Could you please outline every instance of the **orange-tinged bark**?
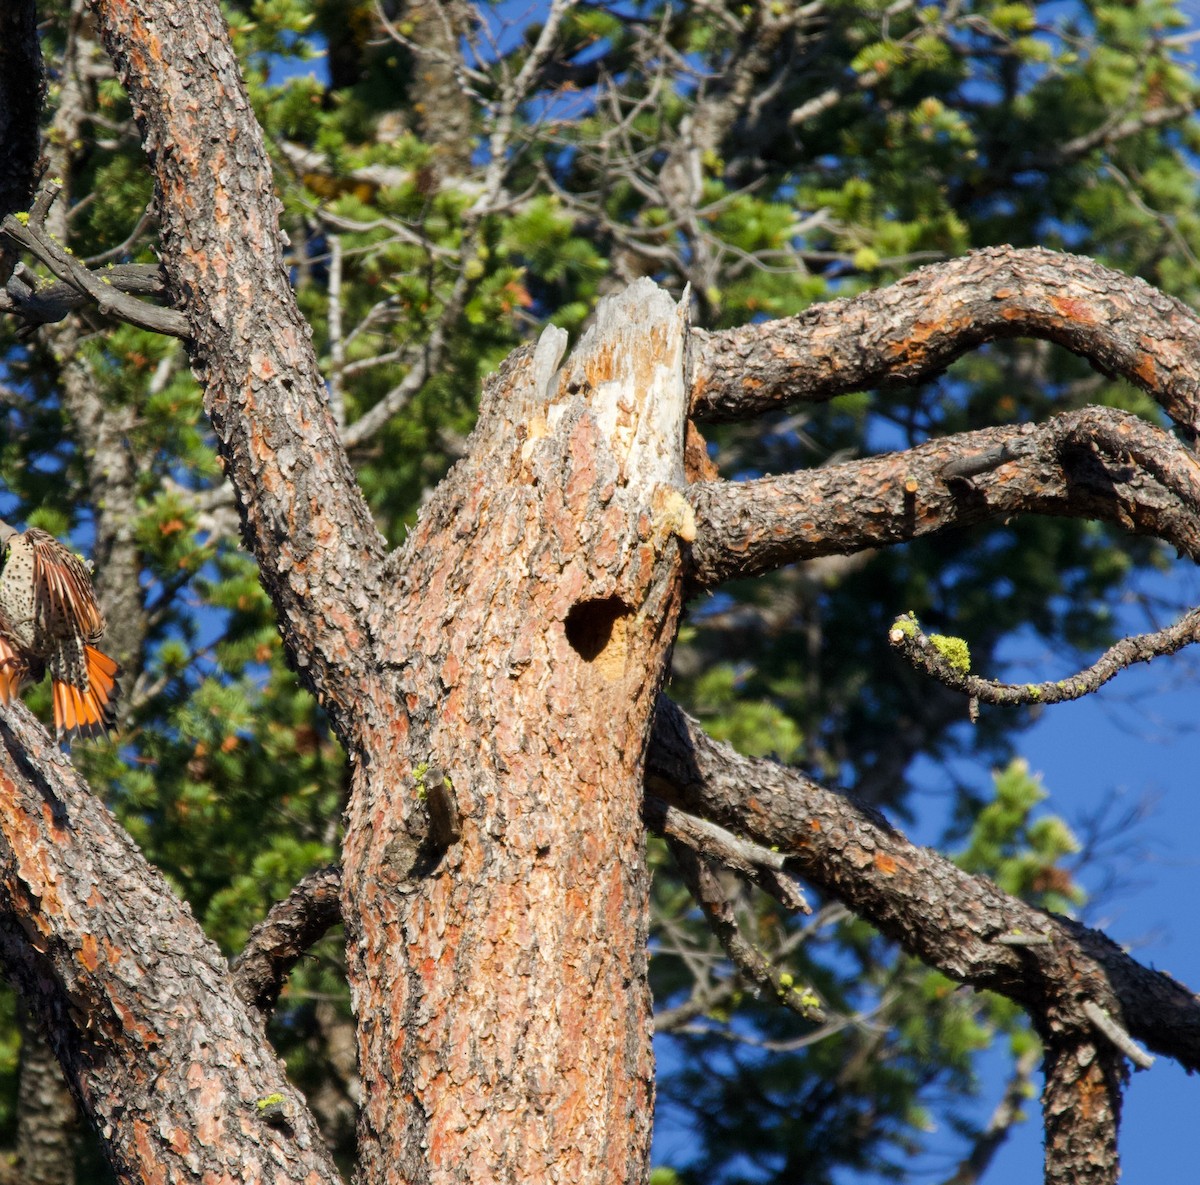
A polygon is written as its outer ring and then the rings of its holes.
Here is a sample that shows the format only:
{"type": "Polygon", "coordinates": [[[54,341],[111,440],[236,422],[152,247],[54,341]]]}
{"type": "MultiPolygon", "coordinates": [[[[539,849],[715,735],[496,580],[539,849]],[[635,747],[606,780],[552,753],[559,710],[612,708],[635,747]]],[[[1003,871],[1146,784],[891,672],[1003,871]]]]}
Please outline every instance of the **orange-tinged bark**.
{"type": "Polygon", "coordinates": [[[646,880],[640,822],[644,746],[680,603],[681,565],[677,533],[656,509],[662,487],[681,489],[684,434],[681,313],[648,284],[612,306],[572,362],[557,373],[555,335],[511,367],[487,397],[471,455],[448,479],[396,561],[402,605],[374,626],[405,690],[410,733],[399,751],[388,728],[371,741],[351,807],[344,889],[364,1080],[363,1171],[369,1181],[639,1181],[646,1172],[652,1093],[649,997],[646,978],[646,880]],[[441,852],[430,842],[425,807],[430,778],[448,779],[462,823],[462,840],[441,852]]]}
{"type": "Polygon", "coordinates": [[[257,1017],[236,997],[220,952],[205,938],[191,915],[54,747],[47,734],[22,706],[9,708],[0,736],[0,950],[7,972],[39,1019],[81,1102],[125,1180],[186,1182],[213,1179],[232,1161],[239,1165],[238,1180],[338,1182],[337,1172],[304,1105],[265,1040],[257,1017]],[[283,1099],[292,1125],[287,1132],[267,1126],[256,1101],[271,1094],[283,1099]]]}
{"type": "MultiPolygon", "coordinates": [[[[981,341],[1028,332],[1053,339],[1141,382],[1188,433],[1200,422],[1194,397],[1200,321],[1179,305],[1086,262],[1042,252],[987,251],[790,321],[708,336],[692,381],[683,313],[645,284],[599,314],[595,332],[560,370],[561,334],[514,356],[489,388],[468,456],[440,487],[404,548],[388,557],[352,473],[284,267],[270,170],[217,6],[209,0],[98,0],[95,10],[142,127],[158,186],[163,267],[187,307],[188,349],[291,660],[323,703],[355,766],[342,894],[364,1087],[358,1179],[362,1182],[642,1181],[646,1172],[652,1090],[641,806],[648,729],[678,618],[686,543],[695,585],[712,585],[807,556],[874,547],[1013,511],[1088,515],[1119,520],[1200,555],[1196,462],[1163,432],[1096,409],[1044,425],[989,430],[794,478],[722,486],[694,438],[686,471],[707,479],[684,498],[684,394],[694,389],[697,414],[739,419],[784,401],[915,382],[981,341]]],[[[16,753],[53,765],[30,732],[0,753],[7,807],[0,814],[0,944],[31,999],[46,980],[54,990],[40,1005],[76,1087],[126,1180],[332,1180],[335,1173],[263,1038],[190,918],[77,786],[23,779],[16,753]],[[288,1101],[283,1136],[256,1103],[279,1088],[288,1101]]],[[[837,796],[819,811],[807,800],[781,840],[833,893],[947,973],[1021,1000],[1044,1030],[1081,1049],[1076,932],[1020,955],[999,939],[1031,930],[1011,899],[939,865],[876,820],[845,819],[837,796]]],[[[1107,1150],[1120,1088],[1109,1058],[1097,1073],[1062,1075],[1048,1108],[1066,1124],[1088,1097],[1086,1143],[1107,1150]]],[[[789,804],[770,791],[779,769],[762,763],[744,805],[706,811],[768,841],[789,804]]],[[[1126,992],[1121,1003],[1169,993],[1172,1049],[1197,1032],[1194,1005],[1157,977],[1126,992]]],[[[659,776],[690,783],[700,744],[659,776]]],[[[1095,972],[1089,993],[1118,1010],[1095,972]]],[[[1069,1151],[1078,1126],[1057,1133],[1069,1151]]]]}

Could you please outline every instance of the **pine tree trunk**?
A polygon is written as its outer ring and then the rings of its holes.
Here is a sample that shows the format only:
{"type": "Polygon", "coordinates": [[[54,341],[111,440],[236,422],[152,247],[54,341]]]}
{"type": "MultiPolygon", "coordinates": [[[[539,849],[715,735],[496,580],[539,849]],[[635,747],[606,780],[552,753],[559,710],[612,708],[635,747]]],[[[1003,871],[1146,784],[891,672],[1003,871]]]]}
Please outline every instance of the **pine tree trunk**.
{"type": "Polygon", "coordinates": [[[516,354],[487,392],[470,456],[446,480],[394,564],[399,600],[375,623],[382,653],[394,655],[397,696],[408,710],[376,712],[350,811],[344,899],[363,1077],[360,1173],[366,1182],[634,1182],[646,1178],[652,1102],[651,1018],[646,965],[647,883],[640,816],[645,741],[680,607],[680,538],[690,536],[690,513],[682,499],[686,317],[647,281],[604,307],[596,327],[563,370],[555,370],[566,334],[549,329],[536,350],[516,354]],[[458,827],[442,818],[452,798],[458,827]]]}

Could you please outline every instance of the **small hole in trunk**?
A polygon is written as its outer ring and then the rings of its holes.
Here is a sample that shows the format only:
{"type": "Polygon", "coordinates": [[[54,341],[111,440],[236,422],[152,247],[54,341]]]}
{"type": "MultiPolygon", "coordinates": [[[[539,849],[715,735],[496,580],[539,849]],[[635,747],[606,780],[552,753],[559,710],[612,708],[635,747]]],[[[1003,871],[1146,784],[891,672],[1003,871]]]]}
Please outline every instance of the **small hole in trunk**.
{"type": "Polygon", "coordinates": [[[592,662],[602,654],[611,641],[616,623],[632,611],[618,596],[599,599],[580,601],[569,610],[565,623],[566,638],[573,648],[585,661],[592,662]]]}

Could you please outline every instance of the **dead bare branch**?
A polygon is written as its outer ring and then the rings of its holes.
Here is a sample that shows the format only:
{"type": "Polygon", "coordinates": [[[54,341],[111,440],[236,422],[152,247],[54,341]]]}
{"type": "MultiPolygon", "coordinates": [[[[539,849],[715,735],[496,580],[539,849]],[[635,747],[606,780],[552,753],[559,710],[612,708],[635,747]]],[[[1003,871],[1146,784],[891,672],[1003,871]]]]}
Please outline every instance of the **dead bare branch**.
{"type": "Polygon", "coordinates": [[[898,618],[889,634],[889,640],[895,649],[916,667],[975,701],[997,705],[1048,704],[1067,702],[1091,694],[1129,666],[1171,654],[1200,640],[1200,609],[1194,609],[1174,624],[1154,632],[1123,638],[1111,647],[1091,666],[1067,678],[1027,684],[1007,684],[973,675],[955,659],[963,651],[951,649],[940,635],[926,635],[911,613],[898,618]]]}
{"type": "Polygon", "coordinates": [[[1083,1004],[1083,1011],[1099,1032],[1104,1036],[1139,1069],[1148,1069],[1153,1066],[1155,1059],[1133,1040],[1123,1027],[1116,1022],[1106,1011],[1093,1001],[1087,999],[1083,1004]]]}
{"type": "Polygon", "coordinates": [[[688,814],[651,795],[647,797],[643,810],[643,816],[651,827],[671,840],[680,843],[745,875],[751,875],[758,869],[764,867],[775,871],[783,869],[786,858],[780,854],[736,836],[708,821],[688,814]]]}
{"type": "Polygon", "coordinates": [[[336,865],[311,872],[300,881],[285,900],[278,902],[248,936],[245,947],[231,964],[231,972],[236,988],[243,999],[264,1015],[269,1015],[292,968],[321,937],[341,920],[341,869],[336,865]]]}
{"type": "Polygon", "coordinates": [[[772,964],[742,933],[732,904],[722,889],[720,879],[707,859],[679,840],[669,840],[669,845],[683,879],[730,959],[749,981],[768,993],[782,1005],[808,1020],[821,1023],[826,1020],[825,1014],[811,988],[798,988],[793,977],[772,964]]]}
{"type": "MultiPolygon", "coordinates": [[[[93,273],[43,231],[44,214],[40,217],[31,212],[25,220],[9,214],[0,225],[0,230],[9,241],[25,249],[39,259],[61,280],[95,305],[100,314],[114,317],[137,327],[179,338],[188,337],[187,319],[174,309],[151,305],[132,296],[129,289],[141,285],[145,291],[154,284],[154,269],[122,270],[119,274],[122,284],[113,283],[107,273],[93,273]]],[[[64,302],[37,290],[22,277],[15,288],[13,279],[7,286],[6,300],[0,304],[0,309],[17,313],[36,323],[62,318],[48,313],[64,302]]],[[[45,191],[51,202],[59,190],[54,182],[47,184],[45,191]]]]}
{"type": "Polygon", "coordinates": [[[725,581],[768,571],[787,563],[896,544],[951,528],[961,528],[1025,513],[1098,519],[1165,540],[1181,553],[1200,560],[1200,466],[1191,452],[1166,432],[1130,414],[1103,408],[1087,408],[1057,416],[1041,425],[1006,425],[934,440],[910,450],[789,475],[744,482],[698,482],[688,489],[697,524],[690,578],[695,587],[710,588],[725,581]]]}
{"type": "Polygon", "coordinates": [[[784,869],[785,858],[780,854],[736,836],[708,821],[689,814],[665,803],[652,794],[647,794],[643,807],[643,818],[652,829],[675,843],[680,843],[738,873],[791,911],[811,914],[812,910],[800,886],[784,869]]]}
{"type": "Polygon", "coordinates": [[[955,359],[984,342],[1013,337],[1046,338],[1082,356],[1103,373],[1123,376],[1150,394],[1193,440],[1200,425],[1200,318],[1180,302],[1142,282],[1083,258],[1044,250],[1001,247],[977,251],[956,260],[919,269],[891,286],[849,299],[817,305],[796,317],[707,335],[699,334],[691,409],[697,419],[738,421],[793,401],[823,402],[840,394],[872,388],[887,390],[914,385],[941,372],[955,359]]]}

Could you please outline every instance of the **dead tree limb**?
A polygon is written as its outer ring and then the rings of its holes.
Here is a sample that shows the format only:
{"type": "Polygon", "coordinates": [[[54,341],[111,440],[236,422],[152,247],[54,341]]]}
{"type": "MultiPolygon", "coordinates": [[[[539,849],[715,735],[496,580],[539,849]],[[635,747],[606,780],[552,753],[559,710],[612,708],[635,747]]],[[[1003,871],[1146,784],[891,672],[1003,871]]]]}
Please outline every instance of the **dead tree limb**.
{"type": "Polygon", "coordinates": [[[1200,318],[1180,302],[1141,281],[1081,257],[1038,249],[998,247],[977,251],[953,261],[916,270],[893,285],[848,299],[818,304],[798,316],[701,336],[692,393],[692,414],[702,420],[740,420],[791,402],[821,402],[852,391],[908,387],[937,375],[955,359],[986,342],[1013,337],[1045,338],[1082,356],[1103,373],[1123,376],[1150,394],[1193,440],[1200,423],[1200,318]]]}
{"type": "Polygon", "coordinates": [[[268,1014],[272,1011],[288,975],[293,967],[326,932],[341,921],[341,869],[335,865],[315,871],[303,878],[283,901],[278,902],[250,934],[243,949],[231,965],[231,971],[240,996],[261,1013],[268,1014]]]}
{"type": "Polygon", "coordinates": [[[772,570],[787,563],[893,545],[949,529],[967,527],[1026,513],[1109,521],[1139,534],[1156,536],[1193,559],[1200,559],[1200,467],[1193,454],[1166,432],[1130,414],[1107,408],[1086,408],[1056,416],[1045,423],[997,427],[936,439],[909,450],[787,475],[743,482],[709,481],[692,484],[688,495],[695,511],[697,536],[691,550],[691,585],[698,590],[772,570]]]}

